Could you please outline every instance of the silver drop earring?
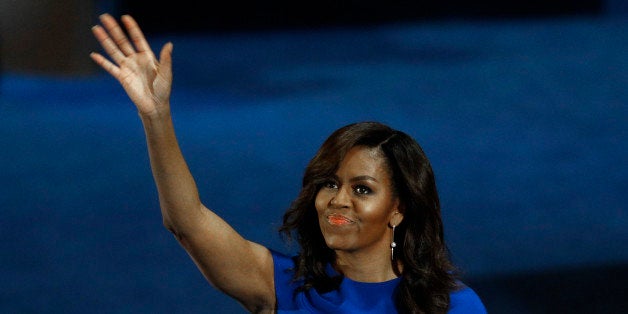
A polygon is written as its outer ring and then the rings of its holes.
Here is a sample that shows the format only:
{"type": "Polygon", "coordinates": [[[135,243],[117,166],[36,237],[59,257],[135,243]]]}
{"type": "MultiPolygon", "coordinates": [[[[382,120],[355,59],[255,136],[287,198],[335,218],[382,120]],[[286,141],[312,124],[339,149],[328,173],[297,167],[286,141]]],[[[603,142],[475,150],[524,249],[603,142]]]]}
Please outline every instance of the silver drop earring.
{"type": "Polygon", "coordinates": [[[395,241],[394,240],[394,233],[396,225],[395,227],[393,224],[392,229],[392,241],[390,245],[391,249],[391,260],[394,260],[394,249],[396,246],[397,245],[395,241]]]}

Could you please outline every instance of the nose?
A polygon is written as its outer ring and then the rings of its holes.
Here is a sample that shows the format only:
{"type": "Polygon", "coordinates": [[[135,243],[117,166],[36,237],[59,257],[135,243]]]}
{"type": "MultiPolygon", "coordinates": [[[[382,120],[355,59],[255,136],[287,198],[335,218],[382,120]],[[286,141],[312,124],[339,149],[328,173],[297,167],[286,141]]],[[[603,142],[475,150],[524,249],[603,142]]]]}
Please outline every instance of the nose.
{"type": "Polygon", "coordinates": [[[342,185],[332,197],[330,201],[330,206],[340,208],[349,207],[351,201],[350,200],[350,192],[351,194],[350,188],[347,187],[342,185]]]}

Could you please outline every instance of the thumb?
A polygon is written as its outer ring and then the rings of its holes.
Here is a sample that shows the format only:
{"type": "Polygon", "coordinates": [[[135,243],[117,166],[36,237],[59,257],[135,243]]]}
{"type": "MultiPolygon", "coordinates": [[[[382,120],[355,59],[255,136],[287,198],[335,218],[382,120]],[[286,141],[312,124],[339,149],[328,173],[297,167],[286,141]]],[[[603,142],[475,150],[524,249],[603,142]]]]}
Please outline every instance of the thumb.
{"type": "Polygon", "coordinates": [[[160,54],[160,59],[159,61],[160,65],[164,68],[165,72],[171,74],[172,68],[172,56],[173,46],[172,42],[167,42],[162,48],[160,54]]]}

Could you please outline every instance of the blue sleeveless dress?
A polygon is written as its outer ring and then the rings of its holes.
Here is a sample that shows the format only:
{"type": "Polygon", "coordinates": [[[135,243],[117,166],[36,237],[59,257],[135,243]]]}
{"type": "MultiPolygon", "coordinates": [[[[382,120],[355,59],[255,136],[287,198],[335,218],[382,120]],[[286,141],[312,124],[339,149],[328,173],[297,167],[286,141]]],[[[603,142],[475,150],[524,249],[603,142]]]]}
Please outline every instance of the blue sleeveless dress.
{"type": "MultiPolygon", "coordinates": [[[[320,294],[314,289],[294,295],[294,291],[301,283],[291,281],[292,275],[291,271],[295,266],[293,259],[287,255],[271,250],[273,258],[275,287],[277,299],[277,313],[283,314],[292,313],[343,313],[397,313],[394,303],[393,294],[401,279],[397,278],[386,282],[372,283],[357,282],[345,277],[340,285],[340,289],[320,294]]],[[[487,314],[486,310],[478,295],[470,288],[463,285],[463,288],[452,293],[450,297],[450,307],[449,314],[487,314]]],[[[329,267],[330,274],[336,273],[333,268],[329,267]]]]}

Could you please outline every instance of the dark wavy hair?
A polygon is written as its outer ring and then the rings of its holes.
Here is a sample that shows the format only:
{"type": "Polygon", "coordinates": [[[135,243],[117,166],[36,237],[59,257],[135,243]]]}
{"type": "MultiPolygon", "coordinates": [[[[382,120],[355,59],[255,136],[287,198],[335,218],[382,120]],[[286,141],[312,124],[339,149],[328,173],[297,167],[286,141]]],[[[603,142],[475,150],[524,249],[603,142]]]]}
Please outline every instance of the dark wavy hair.
{"type": "Polygon", "coordinates": [[[430,163],[422,149],[416,141],[408,135],[381,123],[368,121],[347,125],[333,132],[326,140],[306,167],[302,182],[302,189],[283,217],[283,224],[278,231],[287,239],[296,239],[301,247],[296,257],[294,280],[304,280],[299,292],[314,288],[320,292],[330,291],[339,287],[342,277],[330,277],[326,272],[326,265],[335,261],[335,252],[327,247],[319,226],[315,203],[316,195],[325,182],[334,175],[347,152],[353,147],[362,146],[378,149],[384,158],[393,183],[393,190],[399,198],[404,219],[396,228],[394,240],[397,244],[394,259],[395,272],[402,277],[395,296],[396,309],[401,313],[446,313],[449,306],[449,295],[456,287],[456,270],[449,258],[448,250],[445,243],[438,196],[434,176],[430,163]]]}

